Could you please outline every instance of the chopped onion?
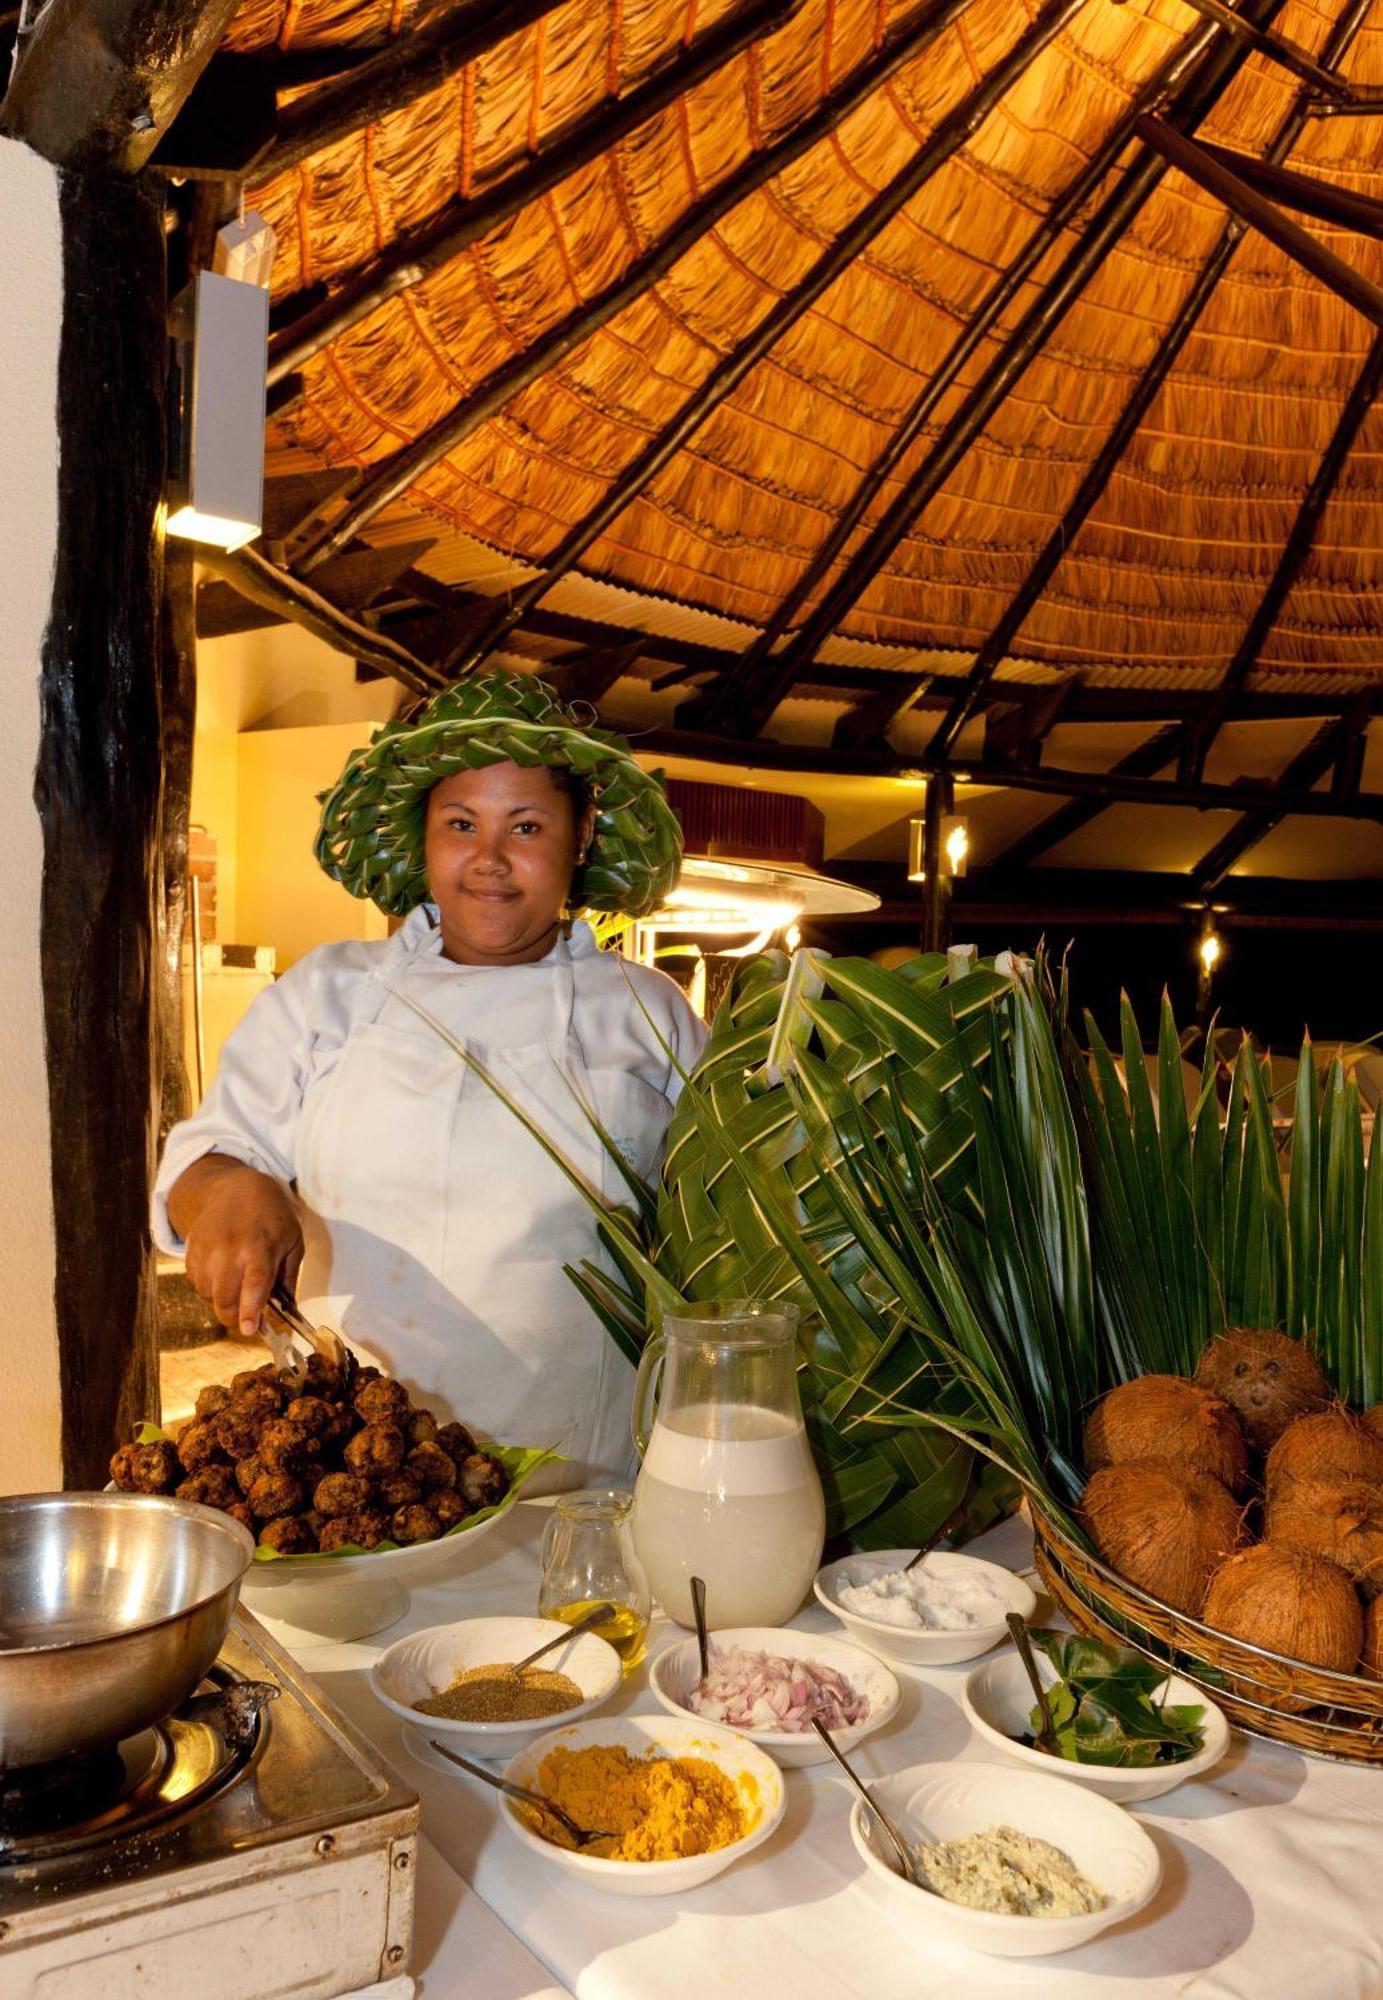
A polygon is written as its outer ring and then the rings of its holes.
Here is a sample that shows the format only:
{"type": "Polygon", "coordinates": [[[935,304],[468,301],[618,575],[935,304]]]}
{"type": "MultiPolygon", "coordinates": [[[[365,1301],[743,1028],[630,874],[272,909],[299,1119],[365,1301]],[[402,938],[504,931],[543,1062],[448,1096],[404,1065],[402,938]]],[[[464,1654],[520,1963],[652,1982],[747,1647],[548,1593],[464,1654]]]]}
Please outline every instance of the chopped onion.
{"type": "Polygon", "coordinates": [[[737,1648],[727,1651],[712,1648],[707,1679],[688,1696],[686,1705],[700,1717],[735,1728],[800,1733],[809,1729],[815,1716],[832,1730],[856,1725],[868,1718],[870,1702],[835,1670],[820,1663],[737,1648]]]}

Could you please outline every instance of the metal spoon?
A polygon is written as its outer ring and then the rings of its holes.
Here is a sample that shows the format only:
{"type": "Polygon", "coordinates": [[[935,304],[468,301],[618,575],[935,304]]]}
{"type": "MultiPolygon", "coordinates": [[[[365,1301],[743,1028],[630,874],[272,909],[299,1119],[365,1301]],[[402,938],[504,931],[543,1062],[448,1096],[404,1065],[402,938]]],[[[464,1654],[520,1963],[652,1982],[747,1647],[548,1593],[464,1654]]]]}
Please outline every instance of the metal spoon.
{"type": "Polygon", "coordinates": [[[962,1501],[923,1544],[905,1566],[902,1573],[907,1574],[917,1567],[962,1520],[969,1505],[969,1495],[962,1501]]]}
{"type": "Polygon", "coordinates": [[[560,1808],[544,1795],[495,1774],[449,1750],[435,1739],[429,1739],[430,1747],[471,1776],[488,1784],[506,1796],[537,1808],[557,1822],[569,1834],[579,1847],[584,1847],[598,1840],[615,1838],[611,1832],[583,1829],[560,1808]]]}
{"type": "Polygon", "coordinates": [[[1047,1697],[1047,1692],[1039,1674],[1025,1621],[1018,1612],[1008,1612],[1006,1621],[1010,1634],[1022,1660],[1042,1717],[1042,1725],[1034,1741],[1034,1747],[1040,1752],[1057,1757],[1061,1755],[1047,1697]]]}
{"type": "Polygon", "coordinates": [[[870,1815],[883,1829],[898,1856],[904,1878],[914,1886],[934,1894],[912,1846],[906,1841],[888,1816],[873,1798],[867,1787],[843,1755],[819,1717],[812,1716],[812,1726],[836,1762],[864,1801],[870,1815]]]}
{"type": "Polygon", "coordinates": [[[690,1580],[690,1590],[699,1652],[700,1674],[697,1687],[702,1688],[709,1676],[709,1638],[706,1617],[706,1587],[704,1579],[693,1575],[690,1580]]]}
{"type": "Polygon", "coordinates": [[[525,1657],[512,1665],[511,1671],[516,1674],[565,1643],[614,1616],[614,1606],[607,1602],[601,1602],[594,1606],[564,1630],[562,1635],[549,1640],[525,1657]]]}

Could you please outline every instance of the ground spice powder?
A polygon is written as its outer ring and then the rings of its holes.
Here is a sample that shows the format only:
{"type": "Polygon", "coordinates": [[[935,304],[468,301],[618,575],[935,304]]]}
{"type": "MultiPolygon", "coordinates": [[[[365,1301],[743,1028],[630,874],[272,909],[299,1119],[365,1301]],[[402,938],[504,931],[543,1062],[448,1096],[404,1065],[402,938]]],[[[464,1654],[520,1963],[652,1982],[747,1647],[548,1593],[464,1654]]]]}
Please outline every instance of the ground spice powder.
{"type": "MultiPolygon", "coordinates": [[[[712,1763],[702,1758],[634,1757],[623,1747],[592,1746],[578,1751],[557,1747],[542,1761],[538,1788],[585,1830],[606,1829],[613,1838],[584,1847],[586,1854],[622,1861],[656,1861],[682,1858],[718,1850],[742,1838],[757,1817],[757,1786],[746,1776],[737,1785],[712,1763]]],[[[574,1843],[556,1823],[526,1809],[524,1815],[533,1830],[553,1843],[571,1848],[574,1843]]]]}
{"type": "Polygon", "coordinates": [[[517,1670],[510,1664],[501,1663],[471,1667],[457,1675],[450,1686],[412,1704],[417,1712],[456,1721],[501,1723],[541,1719],[565,1712],[581,1704],[585,1698],[579,1686],[565,1673],[534,1667],[517,1670]]]}

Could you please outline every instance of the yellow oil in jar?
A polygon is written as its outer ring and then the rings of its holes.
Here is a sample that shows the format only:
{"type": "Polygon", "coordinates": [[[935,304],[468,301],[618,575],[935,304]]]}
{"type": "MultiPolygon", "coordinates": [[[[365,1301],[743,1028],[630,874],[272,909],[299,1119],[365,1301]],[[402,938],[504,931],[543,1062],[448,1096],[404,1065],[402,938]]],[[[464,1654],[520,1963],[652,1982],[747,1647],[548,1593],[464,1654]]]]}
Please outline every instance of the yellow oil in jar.
{"type": "MultiPolygon", "coordinates": [[[[614,1600],[611,1616],[588,1629],[612,1646],[620,1656],[626,1676],[640,1664],[646,1652],[648,1620],[630,1605],[614,1600]]],[[[540,1615],[569,1624],[577,1623],[602,1600],[594,1597],[562,1605],[542,1607],[540,1615]]]]}

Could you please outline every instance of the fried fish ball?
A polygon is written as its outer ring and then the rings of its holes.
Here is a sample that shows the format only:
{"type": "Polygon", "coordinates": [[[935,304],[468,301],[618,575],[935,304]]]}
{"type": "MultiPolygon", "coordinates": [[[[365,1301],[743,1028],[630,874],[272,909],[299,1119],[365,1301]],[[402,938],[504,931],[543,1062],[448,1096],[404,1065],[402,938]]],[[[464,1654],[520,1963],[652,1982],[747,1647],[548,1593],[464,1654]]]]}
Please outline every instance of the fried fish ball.
{"type": "Polygon", "coordinates": [[[312,1490],[312,1503],[317,1512],[324,1517],[333,1518],[356,1512],[368,1506],[371,1494],[370,1482],[360,1475],[347,1472],[334,1472],[324,1476],[312,1490]]]}
{"type": "Polygon", "coordinates": [[[351,1514],[334,1517],[323,1524],[320,1536],[320,1548],[327,1551],[355,1545],[367,1550],[375,1549],[385,1537],[389,1527],[388,1517],[378,1510],[367,1508],[351,1514]]]}
{"type": "Polygon", "coordinates": [[[314,1352],[306,1358],[304,1369],[304,1384],[300,1393],[313,1395],[329,1401],[339,1400],[342,1386],[339,1370],[322,1356],[314,1352]]]}
{"type": "Polygon", "coordinates": [[[402,1426],[410,1409],[409,1397],[402,1383],[391,1379],[380,1378],[357,1386],[353,1400],[355,1409],[366,1424],[389,1423],[402,1426]]]}
{"type": "Polygon", "coordinates": [[[435,1442],[439,1428],[435,1416],[431,1410],[424,1408],[412,1410],[403,1426],[410,1447],[427,1442],[435,1442]]]}
{"type": "Polygon", "coordinates": [[[305,1496],[298,1480],[286,1471],[268,1471],[255,1481],[246,1496],[246,1502],[255,1516],[262,1520],[270,1520],[278,1516],[295,1513],[304,1506],[305,1496]]]}
{"type": "Polygon", "coordinates": [[[396,1509],[390,1519],[390,1532],[393,1539],[403,1545],[422,1543],[436,1538],[440,1532],[440,1524],[436,1513],[426,1504],[416,1503],[396,1509]]]}
{"type": "Polygon", "coordinates": [[[251,1511],[243,1500],[238,1500],[222,1509],[227,1516],[249,1531],[254,1536],[257,1532],[257,1524],[251,1511]]]}
{"type": "Polygon", "coordinates": [[[469,1510],[465,1501],[460,1494],[453,1490],[440,1490],[431,1495],[428,1503],[436,1517],[443,1532],[453,1527],[468,1516],[469,1510]]]}
{"type": "Polygon", "coordinates": [[[184,1481],[175,1490],[175,1497],[218,1509],[225,1509],[239,1502],[240,1494],[234,1473],[230,1467],[223,1464],[212,1464],[206,1466],[184,1481]]]}
{"type": "Polygon", "coordinates": [[[273,1470],[296,1471],[313,1455],[313,1439],[311,1434],[301,1426],[283,1417],[275,1417],[266,1424],[260,1434],[256,1450],[267,1466],[273,1470]]]}
{"type": "Polygon", "coordinates": [[[403,1433],[397,1426],[386,1423],[368,1424],[346,1443],[343,1454],[346,1465],[353,1471],[373,1476],[378,1476],[400,1469],[406,1448],[403,1433]]]}
{"type": "Polygon", "coordinates": [[[456,1422],[450,1422],[440,1427],[433,1441],[446,1451],[459,1468],[466,1458],[474,1454],[476,1450],[475,1440],[465,1426],[456,1422]]]}
{"type": "Polygon", "coordinates": [[[407,1468],[385,1476],[377,1482],[376,1489],[379,1505],[391,1513],[399,1507],[414,1504],[423,1500],[424,1490],[419,1480],[407,1468]]]}
{"type": "Polygon", "coordinates": [[[405,1462],[407,1468],[429,1493],[435,1491],[454,1487],[457,1480],[457,1467],[444,1448],[433,1442],[426,1442],[416,1446],[409,1452],[405,1462]]]}
{"type": "Polygon", "coordinates": [[[243,1371],[232,1379],[232,1400],[247,1409],[253,1408],[268,1416],[276,1415],[281,1411],[284,1401],[284,1389],[271,1369],[267,1374],[243,1371]]]}
{"type": "Polygon", "coordinates": [[[179,1479],[181,1470],[174,1446],[169,1441],[156,1441],[148,1444],[131,1443],[120,1447],[110,1460],[109,1470],[112,1481],[122,1491],[150,1494],[168,1493],[179,1479]]]}
{"type": "Polygon", "coordinates": [[[177,1453],[185,1472],[189,1475],[195,1474],[205,1467],[223,1461],[224,1453],[220,1443],[215,1420],[195,1420],[184,1427],[177,1438],[177,1453]]]}
{"type": "Polygon", "coordinates": [[[284,1410],[284,1420],[296,1423],[322,1444],[329,1444],[345,1433],[350,1421],[348,1413],[319,1395],[304,1394],[293,1399],[284,1410]]]}
{"type": "Polygon", "coordinates": [[[293,1555],[315,1552],[316,1541],[311,1529],[304,1520],[290,1514],[271,1518],[261,1530],[259,1536],[260,1545],[275,1550],[282,1555],[293,1555]]]}
{"type": "Polygon", "coordinates": [[[266,1423],[263,1413],[257,1410],[245,1408],[236,1400],[210,1420],[218,1443],[227,1457],[235,1461],[248,1457],[256,1451],[260,1435],[266,1423]]]}
{"type": "Polygon", "coordinates": [[[203,1388],[198,1394],[195,1405],[195,1414],[198,1419],[210,1418],[228,1406],[232,1399],[232,1393],[228,1386],[220,1384],[211,1384],[203,1388]]]}
{"type": "Polygon", "coordinates": [[[458,1488],[471,1510],[477,1510],[497,1504],[503,1497],[509,1486],[508,1475],[500,1462],[488,1453],[476,1452],[467,1457],[459,1470],[458,1488]]]}

